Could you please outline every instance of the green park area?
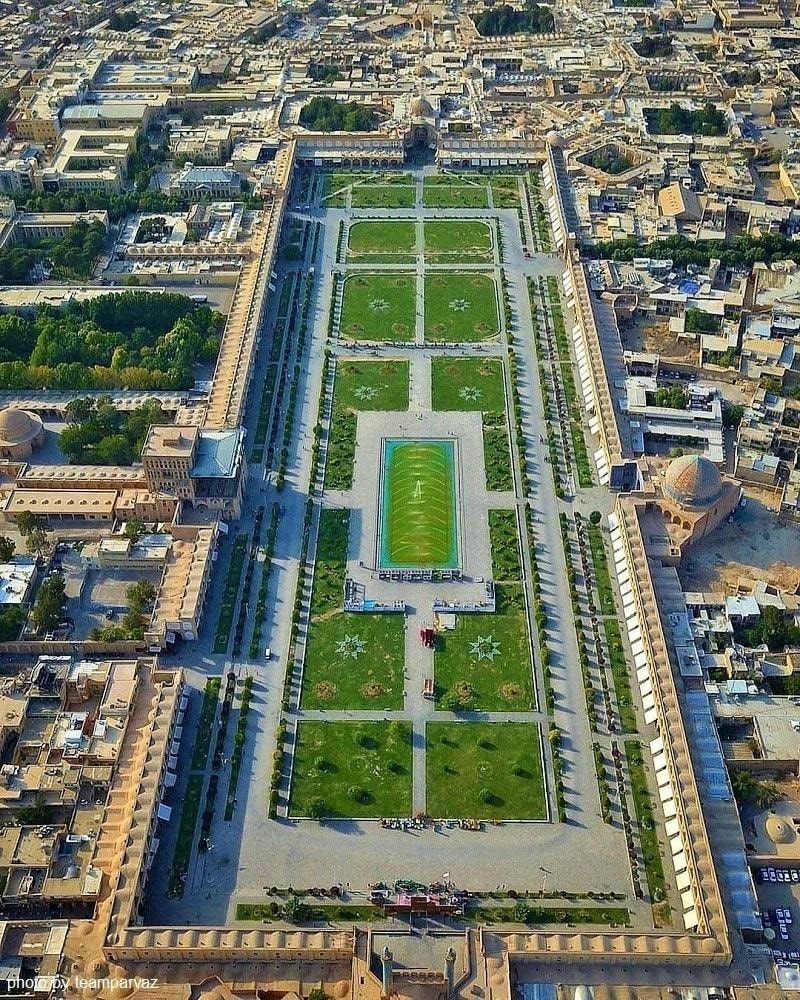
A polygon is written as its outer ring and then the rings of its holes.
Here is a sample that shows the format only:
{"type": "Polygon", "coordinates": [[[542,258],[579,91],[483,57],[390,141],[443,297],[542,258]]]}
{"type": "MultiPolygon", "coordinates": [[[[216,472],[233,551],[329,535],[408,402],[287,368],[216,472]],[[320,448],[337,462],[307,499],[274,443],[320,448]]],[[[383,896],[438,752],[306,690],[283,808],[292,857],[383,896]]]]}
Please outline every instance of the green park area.
{"type": "Polygon", "coordinates": [[[357,185],[352,189],[351,204],[353,208],[413,208],[415,201],[415,187],[411,185],[390,184],[380,185],[357,185]]]}
{"type": "Polygon", "coordinates": [[[528,711],[534,707],[529,638],[523,591],[520,584],[496,585],[496,610],[495,614],[457,615],[455,630],[440,632],[434,657],[437,709],[445,711],[528,711]]]}
{"type": "Polygon", "coordinates": [[[416,229],[414,221],[398,220],[389,220],[371,221],[359,220],[352,224],[348,232],[348,256],[357,262],[372,261],[395,261],[399,258],[411,260],[416,252],[416,229]]]}
{"type": "Polygon", "coordinates": [[[487,489],[503,491],[514,489],[506,417],[502,361],[497,358],[467,358],[435,357],[431,360],[432,402],[434,410],[482,411],[484,455],[487,489]]]}
{"type": "Polygon", "coordinates": [[[327,509],[322,511],[317,541],[314,580],[311,601],[309,633],[304,664],[301,703],[304,709],[401,709],[403,701],[404,619],[401,615],[345,613],[342,609],[347,553],[350,511],[327,509]]]}
{"type": "Polygon", "coordinates": [[[493,248],[493,235],[489,223],[479,220],[438,220],[424,222],[424,241],[426,258],[436,261],[455,259],[461,260],[484,259],[490,256],[493,248]]]}
{"type": "Polygon", "coordinates": [[[431,378],[432,408],[437,411],[487,411],[503,413],[505,409],[505,392],[502,362],[499,358],[456,358],[440,356],[431,358],[431,378]]]}
{"type": "Polygon", "coordinates": [[[471,209],[480,209],[489,207],[486,182],[470,181],[459,178],[453,178],[448,175],[437,175],[425,179],[423,190],[423,203],[426,208],[471,209]]]}
{"type": "Polygon", "coordinates": [[[416,309],[416,276],[412,273],[359,274],[350,275],[345,281],[343,295],[340,329],[341,335],[356,340],[379,341],[410,341],[414,340],[416,309]]]}
{"type": "Polygon", "coordinates": [[[354,208],[374,207],[383,208],[412,207],[414,203],[414,186],[412,176],[407,173],[390,173],[338,171],[325,175],[323,190],[323,205],[330,208],[342,208],[346,206],[348,195],[351,195],[351,203],[354,208]]]}
{"type": "Polygon", "coordinates": [[[303,709],[398,710],[403,708],[404,620],[402,615],[386,614],[347,613],[338,610],[325,617],[312,618],[306,652],[301,703],[303,709]]]}
{"type": "Polygon", "coordinates": [[[517,209],[520,204],[518,176],[513,175],[494,175],[490,177],[493,205],[497,208],[508,208],[517,209]]]}
{"type": "Polygon", "coordinates": [[[408,409],[409,387],[409,364],[407,360],[388,359],[384,360],[339,360],[336,367],[333,408],[325,471],[325,487],[331,489],[349,489],[352,485],[358,411],[403,411],[408,409]]]}
{"type": "Polygon", "coordinates": [[[493,722],[431,722],[426,728],[426,810],[432,817],[498,820],[543,820],[548,818],[539,727],[531,723],[493,722]]]}
{"type": "Polygon", "coordinates": [[[518,529],[516,511],[508,509],[489,510],[490,543],[492,556],[493,576],[496,581],[509,582],[519,582],[522,578],[518,529]]]}
{"type": "Polygon", "coordinates": [[[496,283],[488,274],[456,272],[430,272],[425,275],[425,337],[427,341],[440,342],[476,342],[496,336],[500,329],[496,283]]]}
{"type": "Polygon", "coordinates": [[[322,722],[309,720],[298,723],[297,738],[293,757],[291,790],[289,810],[291,815],[316,818],[333,817],[361,817],[408,816],[411,811],[411,727],[406,722],[322,722]]]}

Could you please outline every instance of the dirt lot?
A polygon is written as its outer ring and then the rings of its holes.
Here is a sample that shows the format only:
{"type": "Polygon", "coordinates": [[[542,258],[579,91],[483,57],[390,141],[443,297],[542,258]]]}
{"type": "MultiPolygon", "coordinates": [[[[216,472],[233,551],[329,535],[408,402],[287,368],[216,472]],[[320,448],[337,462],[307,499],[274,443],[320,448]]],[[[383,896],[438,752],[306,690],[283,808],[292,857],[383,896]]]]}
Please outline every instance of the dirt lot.
{"type": "Polygon", "coordinates": [[[790,592],[800,586],[800,533],[795,522],[785,518],[780,519],[766,508],[777,505],[772,491],[756,491],[747,487],[747,507],[738,509],[732,524],[724,524],[709,536],[692,547],[680,575],[685,590],[730,592],[736,589],[739,578],[754,580],[762,579],[790,592]]]}
{"type": "Polygon", "coordinates": [[[628,350],[650,352],[659,354],[661,358],[689,364],[699,364],[699,341],[679,338],[669,332],[669,317],[659,317],[655,319],[649,320],[638,319],[620,331],[623,349],[628,350]]]}

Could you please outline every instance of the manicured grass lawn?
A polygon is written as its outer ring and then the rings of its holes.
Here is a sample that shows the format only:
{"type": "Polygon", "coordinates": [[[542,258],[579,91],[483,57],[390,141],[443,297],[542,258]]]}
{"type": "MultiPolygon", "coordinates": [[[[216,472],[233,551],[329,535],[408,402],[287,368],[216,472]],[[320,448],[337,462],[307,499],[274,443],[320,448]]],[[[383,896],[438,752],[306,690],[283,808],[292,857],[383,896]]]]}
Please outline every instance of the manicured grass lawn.
{"type": "Polygon", "coordinates": [[[426,179],[423,190],[423,203],[425,207],[432,208],[476,209],[488,207],[488,199],[485,183],[480,185],[440,183],[432,184],[426,179]]]}
{"type": "Polygon", "coordinates": [[[424,226],[425,255],[432,257],[452,256],[468,258],[486,257],[491,254],[493,243],[492,231],[488,223],[476,220],[444,220],[440,221],[425,221],[424,226]]]}
{"type": "Polygon", "coordinates": [[[484,459],[487,489],[494,491],[510,491],[514,489],[514,483],[511,462],[510,444],[504,416],[495,414],[485,414],[483,429],[484,459]],[[493,422],[489,423],[491,418],[498,418],[493,422]]]}
{"type": "Polygon", "coordinates": [[[431,378],[432,406],[434,410],[478,411],[501,413],[505,412],[505,394],[502,360],[498,358],[466,358],[432,357],[431,362],[431,378]]]}
{"type": "Polygon", "coordinates": [[[294,757],[289,812],[295,816],[358,817],[409,816],[411,808],[411,731],[409,723],[301,721],[298,725],[297,740],[294,757]]]}
{"type": "Polygon", "coordinates": [[[212,726],[216,713],[221,683],[221,677],[213,677],[207,679],[205,686],[199,721],[192,752],[191,764],[192,770],[203,770],[206,766],[212,731],[212,726]]]}
{"type": "MultiPolygon", "coordinates": [[[[551,925],[602,925],[606,927],[622,927],[630,925],[630,911],[624,907],[605,907],[527,906],[526,926],[551,925]]],[[[487,907],[481,906],[469,909],[468,917],[478,923],[490,925],[497,924],[510,924],[515,922],[512,907],[487,907]]]]}
{"type": "Polygon", "coordinates": [[[666,882],[652,804],[652,797],[647,781],[642,747],[636,740],[625,741],[625,749],[639,831],[648,887],[653,901],[657,903],[662,900],[666,891],[666,882]]]}
{"type": "Polygon", "coordinates": [[[412,274],[354,274],[345,280],[340,328],[342,335],[357,340],[386,341],[410,341],[414,339],[416,307],[416,276],[412,274]]]}
{"type": "Polygon", "coordinates": [[[392,255],[396,254],[413,255],[416,249],[415,223],[411,221],[358,221],[351,225],[348,235],[348,250],[351,256],[356,257],[367,255],[371,257],[384,254],[392,255]]]}
{"type": "Polygon", "coordinates": [[[343,587],[346,567],[350,514],[350,510],[329,508],[321,510],[315,557],[314,577],[311,601],[311,615],[326,615],[341,609],[343,601],[343,587]]]}
{"type": "Polygon", "coordinates": [[[335,389],[335,405],[343,409],[388,411],[407,410],[409,393],[409,362],[405,360],[339,360],[336,366],[335,389]]]}
{"type": "Polygon", "coordinates": [[[234,611],[238,594],[242,571],[248,544],[248,535],[240,532],[235,539],[227,574],[213,646],[213,652],[217,654],[225,653],[227,650],[234,611]]]}
{"type": "Polygon", "coordinates": [[[518,208],[520,204],[518,182],[516,175],[492,175],[490,181],[494,206],[498,208],[518,208]]]}
{"type": "Polygon", "coordinates": [[[497,610],[495,614],[458,614],[455,630],[440,633],[434,657],[437,709],[452,710],[458,700],[463,708],[490,711],[524,711],[534,708],[528,632],[523,593],[520,585],[509,584],[496,587],[497,610]],[[458,691],[459,698],[452,697],[458,691]]]}
{"type": "Polygon", "coordinates": [[[371,184],[353,186],[351,204],[353,208],[410,208],[414,206],[415,200],[415,189],[413,185],[403,186],[396,184],[379,185],[371,184]]]}
{"type": "Polygon", "coordinates": [[[516,514],[514,510],[497,509],[489,511],[489,522],[493,572],[494,580],[510,582],[520,582],[522,577],[519,550],[519,543],[516,514]]]}
{"type": "Polygon", "coordinates": [[[431,722],[426,726],[426,757],[427,791],[426,810],[431,817],[456,818],[544,820],[547,812],[539,727],[533,723],[469,722],[431,722]]]}
{"type": "Polygon", "coordinates": [[[305,660],[301,704],[304,709],[403,709],[405,625],[404,616],[397,614],[348,613],[338,611],[312,617],[305,660]]]}
{"type": "Polygon", "coordinates": [[[190,859],[199,809],[204,778],[202,774],[193,774],[189,776],[185,794],[180,806],[180,814],[178,829],[169,880],[168,895],[173,898],[183,897],[184,887],[183,874],[187,871],[190,859]]]}
{"type": "Polygon", "coordinates": [[[337,362],[332,418],[325,473],[325,487],[331,489],[349,489],[352,485],[353,467],[356,437],[356,412],[368,410],[407,410],[409,393],[409,363],[405,360],[345,360],[337,362]]]}
{"type": "Polygon", "coordinates": [[[483,441],[487,486],[491,490],[513,490],[513,480],[505,413],[505,393],[503,379],[502,360],[495,358],[459,358],[437,357],[431,360],[432,404],[434,410],[484,411],[483,441]]]}
{"type": "Polygon", "coordinates": [[[500,327],[496,283],[490,275],[475,273],[465,273],[429,272],[424,279],[425,338],[429,341],[468,342],[484,340],[498,334],[500,327]]]}

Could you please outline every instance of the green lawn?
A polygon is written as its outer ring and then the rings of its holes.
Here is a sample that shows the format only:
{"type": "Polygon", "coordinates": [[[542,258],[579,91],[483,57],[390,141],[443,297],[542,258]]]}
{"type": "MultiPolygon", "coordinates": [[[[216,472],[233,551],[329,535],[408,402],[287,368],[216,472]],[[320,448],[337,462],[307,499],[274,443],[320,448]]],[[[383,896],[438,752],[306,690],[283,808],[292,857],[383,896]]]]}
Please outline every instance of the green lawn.
{"type": "Polygon", "coordinates": [[[539,727],[533,723],[485,722],[431,722],[426,726],[426,761],[427,787],[426,810],[431,817],[456,818],[542,820],[547,818],[547,810],[539,727]]]}
{"type": "Polygon", "coordinates": [[[483,411],[483,423],[484,457],[487,485],[490,490],[510,490],[514,488],[505,413],[505,395],[502,362],[499,358],[460,358],[436,357],[431,360],[432,404],[434,410],[483,411]]]}
{"type": "Polygon", "coordinates": [[[413,185],[402,186],[398,184],[377,185],[373,184],[365,184],[352,187],[351,204],[353,208],[412,208],[415,203],[415,189],[413,185]]]}
{"type": "Polygon", "coordinates": [[[629,740],[624,743],[633,795],[647,882],[652,901],[656,904],[662,902],[666,893],[666,883],[653,806],[653,798],[648,783],[642,746],[636,740],[629,740]]]}
{"type": "Polygon", "coordinates": [[[423,190],[423,203],[426,208],[480,209],[488,207],[486,184],[431,183],[426,179],[423,190]]]}
{"type": "Polygon", "coordinates": [[[438,257],[484,258],[491,255],[493,244],[492,230],[487,222],[476,220],[444,220],[440,221],[425,221],[424,226],[424,240],[426,257],[438,257]]]}
{"type": "Polygon", "coordinates": [[[411,221],[359,221],[352,224],[348,233],[348,252],[354,258],[365,256],[380,259],[380,255],[414,255],[416,251],[416,240],[415,223],[411,221]]]}
{"type": "Polygon", "coordinates": [[[357,340],[380,341],[413,341],[415,333],[416,299],[416,274],[389,273],[385,274],[352,274],[345,280],[340,328],[343,336],[357,340]]]}
{"type": "Polygon", "coordinates": [[[408,409],[409,393],[409,360],[385,360],[339,360],[336,365],[334,405],[339,408],[360,411],[366,410],[389,411],[408,409]]]}
{"type": "Polygon", "coordinates": [[[514,489],[514,483],[511,462],[510,444],[504,414],[484,414],[483,434],[484,456],[487,489],[493,491],[510,491],[514,489]],[[496,418],[495,422],[490,422],[490,418],[496,418]]]}
{"type": "Polygon", "coordinates": [[[326,615],[341,610],[343,602],[343,590],[347,558],[350,510],[329,508],[321,510],[315,556],[314,577],[311,601],[311,616],[326,615]]]}
{"type": "Polygon", "coordinates": [[[357,817],[408,816],[411,810],[411,731],[409,723],[301,721],[298,725],[297,740],[293,761],[290,814],[296,816],[357,817]]]}
{"type": "Polygon", "coordinates": [[[492,175],[490,179],[490,186],[492,191],[493,203],[496,208],[518,208],[520,205],[518,179],[516,175],[492,175]]]}
{"type": "Polygon", "coordinates": [[[171,870],[169,875],[168,894],[171,898],[179,898],[183,896],[185,882],[183,875],[187,872],[191,856],[201,797],[204,778],[202,774],[193,774],[189,776],[184,796],[180,804],[180,814],[171,870]]]}
{"type": "Polygon", "coordinates": [[[489,510],[489,522],[493,575],[496,581],[520,582],[522,578],[516,512],[508,509],[489,510]]]}
{"type": "Polygon", "coordinates": [[[502,360],[498,358],[467,358],[433,357],[431,361],[431,378],[432,406],[434,410],[479,411],[501,413],[505,412],[505,392],[502,360]]]}
{"type": "Polygon", "coordinates": [[[534,708],[529,641],[522,586],[515,584],[496,586],[497,610],[495,614],[458,614],[455,630],[441,633],[434,657],[437,708],[450,711],[458,705],[467,710],[502,711],[524,711],[534,708]]]}
{"type": "Polygon", "coordinates": [[[393,569],[417,568],[436,569],[454,569],[459,563],[456,505],[456,479],[453,441],[409,440],[402,439],[385,442],[382,478],[382,507],[380,523],[380,566],[393,569]]]}
{"type": "Polygon", "coordinates": [[[429,341],[470,342],[485,340],[498,334],[500,327],[496,283],[490,275],[475,273],[462,273],[430,272],[425,275],[424,318],[425,339],[429,341]]]}
{"type": "Polygon", "coordinates": [[[312,617],[305,658],[301,704],[304,709],[339,709],[365,710],[403,709],[404,673],[405,618],[398,614],[347,613],[338,611],[312,617]]]}
{"type": "Polygon", "coordinates": [[[352,485],[356,438],[356,412],[371,410],[387,411],[408,409],[409,391],[409,362],[405,360],[342,360],[336,364],[334,400],[325,474],[325,487],[331,489],[349,489],[352,485]]]}
{"type": "Polygon", "coordinates": [[[225,653],[227,650],[236,602],[240,585],[242,571],[249,539],[247,533],[238,533],[235,538],[228,568],[220,610],[214,639],[213,652],[217,654],[225,653]]]}

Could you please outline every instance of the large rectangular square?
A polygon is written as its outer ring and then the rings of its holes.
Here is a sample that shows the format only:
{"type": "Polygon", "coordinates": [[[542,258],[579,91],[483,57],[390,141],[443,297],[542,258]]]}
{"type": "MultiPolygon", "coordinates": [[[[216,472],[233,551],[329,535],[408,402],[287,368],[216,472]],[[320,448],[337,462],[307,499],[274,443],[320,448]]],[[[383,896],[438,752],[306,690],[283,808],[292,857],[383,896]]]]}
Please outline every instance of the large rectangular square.
{"type": "Polygon", "coordinates": [[[381,487],[379,508],[380,524],[378,548],[378,565],[384,569],[455,569],[459,565],[458,520],[456,489],[456,446],[454,440],[420,439],[384,439],[382,448],[381,487]]]}

